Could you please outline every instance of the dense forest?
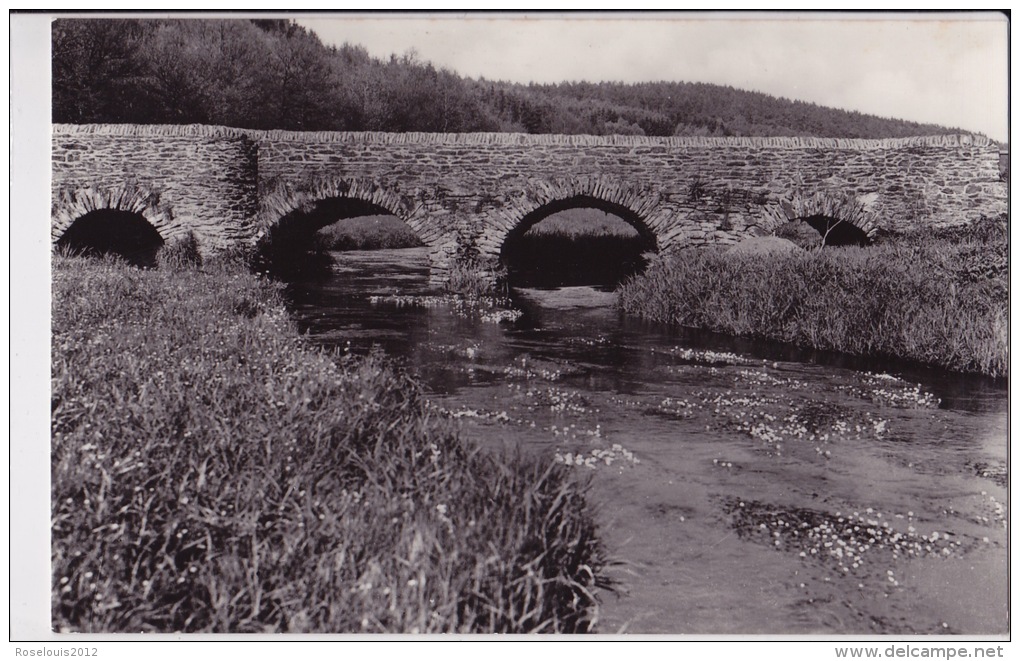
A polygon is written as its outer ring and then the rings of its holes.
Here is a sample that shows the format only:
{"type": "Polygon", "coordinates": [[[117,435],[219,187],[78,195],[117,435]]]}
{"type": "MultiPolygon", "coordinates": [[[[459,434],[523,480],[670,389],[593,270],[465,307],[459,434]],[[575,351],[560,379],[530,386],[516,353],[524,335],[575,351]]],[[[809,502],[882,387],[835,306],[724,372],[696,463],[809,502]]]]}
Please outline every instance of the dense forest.
{"type": "Polygon", "coordinates": [[[838,110],[717,85],[679,82],[521,84],[468,79],[420,60],[413,51],[381,61],[358,45],[326,46],[311,32],[287,20],[211,20],[61,19],[54,22],[52,36],[53,121],[71,123],[199,123],[261,129],[473,132],[480,131],[580,134],[863,137],[872,138],[951,133],[959,130],[838,110]]]}

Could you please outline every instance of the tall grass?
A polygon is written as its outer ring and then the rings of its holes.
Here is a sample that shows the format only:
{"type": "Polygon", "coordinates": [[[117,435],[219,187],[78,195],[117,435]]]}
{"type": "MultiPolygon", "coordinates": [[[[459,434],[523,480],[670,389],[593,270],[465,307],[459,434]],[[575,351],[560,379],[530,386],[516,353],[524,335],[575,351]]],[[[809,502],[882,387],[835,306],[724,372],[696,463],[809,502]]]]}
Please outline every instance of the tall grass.
{"type": "Polygon", "coordinates": [[[421,240],[407,224],[395,216],[373,215],[343,219],[321,229],[316,233],[315,242],[317,247],[324,250],[366,250],[408,248],[422,246],[421,240]]]}
{"type": "Polygon", "coordinates": [[[52,621],[56,630],[95,632],[182,631],[247,632],[584,632],[594,629],[603,555],[583,487],[551,459],[473,449],[429,404],[416,382],[389,369],[381,357],[336,358],[304,345],[281,305],[280,286],[224,264],[211,268],[136,270],[114,260],[90,261],[55,257],[53,275],[52,472],[52,621]]]}
{"type": "Polygon", "coordinates": [[[972,228],[915,234],[891,239],[870,247],[827,248],[821,251],[769,256],[728,254],[716,249],[686,250],[659,261],[620,289],[619,300],[623,311],[662,322],[738,335],[766,338],[808,347],[859,355],[896,357],[961,371],[978,372],[994,376],[1008,374],[1008,284],[1006,279],[1007,237],[1004,220],[989,219],[972,228]]]}
{"type": "Polygon", "coordinates": [[[163,269],[177,269],[196,268],[202,266],[202,259],[197,238],[193,232],[189,232],[181,237],[163,244],[156,254],[156,265],[163,269]]]}
{"type": "Polygon", "coordinates": [[[444,284],[444,289],[448,292],[462,296],[467,299],[477,301],[488,300],[495,305],[504,302],[508,294],[508,277],[506,268],[501,264],[488,264],[478,259],[462,257],[454,260],[451,264],[448,276],[444,284]]]}

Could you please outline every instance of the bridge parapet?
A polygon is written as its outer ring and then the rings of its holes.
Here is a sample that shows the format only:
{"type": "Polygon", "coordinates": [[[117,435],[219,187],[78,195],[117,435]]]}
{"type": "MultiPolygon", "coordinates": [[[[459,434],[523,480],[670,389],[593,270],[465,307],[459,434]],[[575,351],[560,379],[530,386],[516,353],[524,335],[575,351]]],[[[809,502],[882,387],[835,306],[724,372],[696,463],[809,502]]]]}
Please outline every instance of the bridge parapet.
{"type": "Polygon", "coordinates": [[[491,133],[459,134],[259,131],[215,126],[53,125],[53,232],[55,241],[82,208],[125,199],[165,236],[192,230],[205,251],[256,240],[294,209],[328,198],[354,198],[404,219],[443,261],[468,239],[482,256],[496,257],[507,235],[553,211],[584,204],[615,212],[654,238],[661,251],[687,245],[735,242],[746,236],[769,233],[794,210],[854,209],[867,206],[865,233],[957,224],[1006,212],[1006,185],[1000,176],[998,145],[982,136],[958,135],[875,140],[795,137],[682,137],[539,135],[491,133]]]}
{"type": "Polygon", "coordinates": [[[798,136],[663,136],[556,134],[531,134],[496,132],[471,133],[318,131],[261,130],[199,124],[164,125],[154,124],[53,124],[54,135],[102,135],[126,137],[249,138],[256,141],[272,141],[322,143],[349,142],[387,144],[458,144],[602,146],[612,145],[635,146],[702,147],[736,146],[764,148],[823,149],[850,149],[854,150],[893,149],[908,147],[986,147],[998,144],[985,136],[969,134],[954,134],[875,139],[798,136]]]}

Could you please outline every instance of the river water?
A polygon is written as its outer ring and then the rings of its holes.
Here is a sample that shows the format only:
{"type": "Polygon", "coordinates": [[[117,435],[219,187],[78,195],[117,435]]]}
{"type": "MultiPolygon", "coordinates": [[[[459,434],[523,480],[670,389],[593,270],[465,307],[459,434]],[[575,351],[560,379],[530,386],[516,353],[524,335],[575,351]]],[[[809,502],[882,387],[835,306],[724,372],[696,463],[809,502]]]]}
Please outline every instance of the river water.
{"type": "Polygon", "coordinates": [[[515,290],[516,319],[470,309],[430,292],[425,249],[337,253],[333,278],[291,284],[292,310],[303,332],[324,346],[360,352],[377,345],[421,378],[434,403],[459,419],[463,436],[485,445],[512,444],[542,452],[591,480],[591,495],[613,566],[607,570],[617,590],[601,594],[599,631],[603,633],[835,635],[848,634],[1007,634],[1007,388],[1000,382],[887,363],[855,361],[773,345],[673,330],[621,317],[611,293],[592,287],[515,290]]]}

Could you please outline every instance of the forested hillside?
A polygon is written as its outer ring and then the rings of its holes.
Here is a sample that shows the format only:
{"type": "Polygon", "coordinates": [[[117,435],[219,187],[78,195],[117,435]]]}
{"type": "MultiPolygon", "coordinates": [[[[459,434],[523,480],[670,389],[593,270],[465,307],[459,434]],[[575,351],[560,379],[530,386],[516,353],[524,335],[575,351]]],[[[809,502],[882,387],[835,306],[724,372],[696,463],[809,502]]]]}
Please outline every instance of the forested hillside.
{"type": "Polygon", "coordinates": [[[53,121],[72,123],[200,123],[262,129],[474,132],[479,131],[514,131],[534,133],[745,136],[894,137],[948,133],[960,130],[869,116],[707,83],[653,82],[635,84],[568,82],[552,85],[528,85],[468,79],[420,60],[412,51],[380,61],[358,45],[325,46],[314,33],[286,20],[148,20],[60,19],[53,25],[53,121]]]}

